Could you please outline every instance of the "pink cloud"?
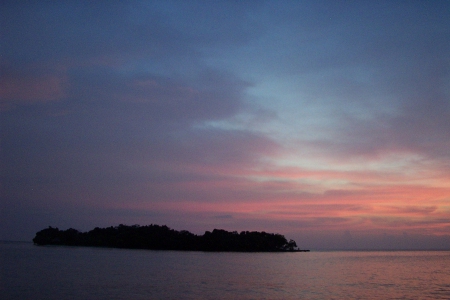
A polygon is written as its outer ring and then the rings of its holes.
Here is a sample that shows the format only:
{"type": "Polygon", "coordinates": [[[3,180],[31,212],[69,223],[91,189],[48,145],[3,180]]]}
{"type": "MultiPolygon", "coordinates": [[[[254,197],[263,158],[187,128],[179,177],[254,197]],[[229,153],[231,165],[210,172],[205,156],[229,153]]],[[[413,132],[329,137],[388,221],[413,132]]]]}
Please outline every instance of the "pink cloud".
{"type": "Polygon", "coordinates": [[[15,72],[8,72],[4,71],[0,79],[0,105],[6,108],[18,104],[27,104],[31,103],[53,101],[58,100],[66,96],[66,77],[59,74],[31,74],[29,73],[23,74],[15,72]]]}

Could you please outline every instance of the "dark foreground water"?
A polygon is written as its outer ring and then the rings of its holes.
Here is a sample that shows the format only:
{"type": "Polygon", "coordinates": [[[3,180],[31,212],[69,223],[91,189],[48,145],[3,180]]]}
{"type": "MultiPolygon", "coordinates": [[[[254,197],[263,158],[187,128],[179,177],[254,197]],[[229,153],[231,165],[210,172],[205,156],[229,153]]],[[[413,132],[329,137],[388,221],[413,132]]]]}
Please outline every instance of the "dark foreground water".
{"type": "Polygon", "coordinates": [[[216,253],[107,249],[75,247],[40,247],[27,243],[0,243],[0,299],[7,299],[450,299],[450,251],[363,252],[257,253],[216,253]]]}

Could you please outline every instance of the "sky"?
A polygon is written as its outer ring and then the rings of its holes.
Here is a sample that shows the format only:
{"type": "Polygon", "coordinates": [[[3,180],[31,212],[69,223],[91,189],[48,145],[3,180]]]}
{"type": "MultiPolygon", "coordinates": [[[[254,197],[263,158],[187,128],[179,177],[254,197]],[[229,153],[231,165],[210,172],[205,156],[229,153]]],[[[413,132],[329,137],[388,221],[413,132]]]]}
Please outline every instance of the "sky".
{"type": "Polygon", "coordinates": [[[199,234],[218,228],[233,231],[264,231],[282,234],[295,240],[301,249],[450,249],[450,1],[166,1],[1,1],[0,8],[0,240],[31,240],[36,232],[49,226],[86,231],[98,227],[159,224],[199,234]]]}

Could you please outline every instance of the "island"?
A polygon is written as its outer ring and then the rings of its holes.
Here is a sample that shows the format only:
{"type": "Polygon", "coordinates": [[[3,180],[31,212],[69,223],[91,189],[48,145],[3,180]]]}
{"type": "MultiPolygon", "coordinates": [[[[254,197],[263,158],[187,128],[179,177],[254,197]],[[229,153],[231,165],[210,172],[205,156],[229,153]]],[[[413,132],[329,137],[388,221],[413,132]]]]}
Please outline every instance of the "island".
{"type": "Polygon", "coordinates": [[[51,226],[36,233],[36,235],[33,239],[34,245],[56,245],[102,247],[137,249],[162,250],[172,250],[222,252],[307,252],[310,250],[300,250],[294,240],[287,240],[283,235],[263,232],[250,231],[243,231],[239,233],[235,231],[231,232],[221,229],[215,229],[211,232],[207,231],[202,235],[196,235],[186,230],[178,231],[172,229],[164,225],[162,226],[154,224],[145,226],[135,225],[130,226],[121,224],[119,226],[103,228],[95,228],[87,232],[81,232],[72,228],[65,230],[60,230],[51,226]]]}

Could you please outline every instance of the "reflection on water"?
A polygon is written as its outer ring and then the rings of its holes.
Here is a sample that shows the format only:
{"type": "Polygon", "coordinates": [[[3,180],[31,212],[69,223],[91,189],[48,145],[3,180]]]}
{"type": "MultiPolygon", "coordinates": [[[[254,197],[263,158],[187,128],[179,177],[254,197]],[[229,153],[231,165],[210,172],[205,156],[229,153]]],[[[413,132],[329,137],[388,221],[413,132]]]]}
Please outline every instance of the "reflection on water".
{"type": "Polygon", "coordinates": [[[28,243],[1,243],[0,247],[1,267],[0,288],[3,299],[332,299],[425,299],[450,299],[450,252],[443,251],[367,252],[258,253],[219,253],[131,250],[66,247],[38,247],[28,243]]]}

